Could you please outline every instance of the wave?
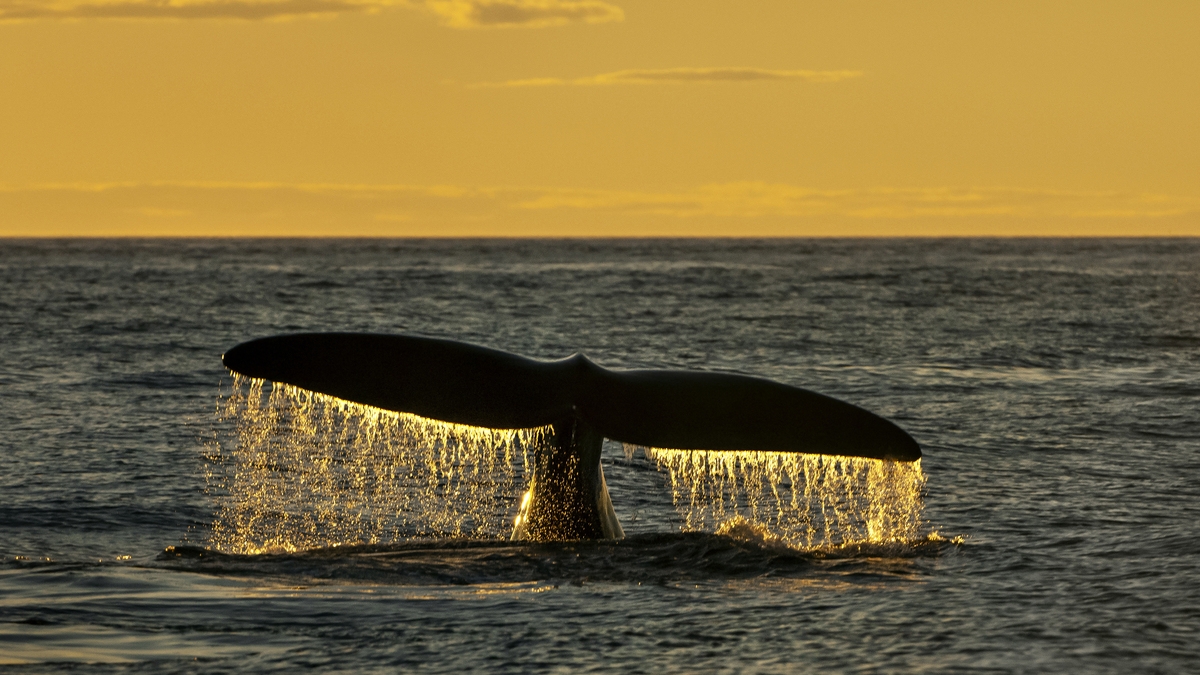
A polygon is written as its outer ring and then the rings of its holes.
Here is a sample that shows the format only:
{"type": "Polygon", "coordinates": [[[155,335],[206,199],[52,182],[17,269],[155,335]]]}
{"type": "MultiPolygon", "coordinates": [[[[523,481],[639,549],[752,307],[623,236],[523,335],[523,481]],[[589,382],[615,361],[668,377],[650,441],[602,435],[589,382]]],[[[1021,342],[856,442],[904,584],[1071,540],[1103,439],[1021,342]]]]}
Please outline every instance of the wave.
{"type": "Polygon", "coordinates": [[[170,546],[156,558],[156,567],[219,575],[283,578],[311,583],[359,583],[410,586],[537,582],[566,583],[601,582],[666,584],[687,581],[713,581],[769,577],[794,578],[808,577],[819,570],[856,573],[909,574],[913,559],[937,557],[964,544],[961,539],[946,540],[935,533],[915,541],[854,544],[803,550],[790,547],[751,526],[726,528],[722,533],[654,533],[634,535],[622,540],[533,543],[472,539],[447,539],[379,545],[336,546],[289,553],[232,554],[194,546],[170,546]]]}

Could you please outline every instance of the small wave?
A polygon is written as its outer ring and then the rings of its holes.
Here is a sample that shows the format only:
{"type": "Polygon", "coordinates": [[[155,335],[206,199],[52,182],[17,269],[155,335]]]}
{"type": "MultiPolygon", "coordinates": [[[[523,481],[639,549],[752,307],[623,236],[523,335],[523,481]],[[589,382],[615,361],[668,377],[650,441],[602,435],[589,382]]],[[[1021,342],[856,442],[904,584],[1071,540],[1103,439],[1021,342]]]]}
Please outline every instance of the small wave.
{"type": "Polygon", "coordinates": [[[363,583],[393,585],[467,585],[503,582],[597,582],[666,584],[687,581],[718,581],[765,577],[798,578],[821,572],[826,560],[858,565],[856,571],[871,571],[872,566],[885,565],[889,574],[895,571],[892,563],[937,556],[962,542],[947,540],[935,534],[914,542],[861,543],[807,550],[789,547],[772,534],[747,522],[729,524],[721,533],[655,533],[635,535],[619,541],[588,541],[541,543],[473,539],[413,541],[399,544],[336,546],[291,553],[233,554],[189,546],[169,547],[158,556],[155,566],[218,575],[284,578],[312,583],[363,583]]]}
{"type": "Polygon", "coordinates": [[[740,516],[736,516],[721,524],[716,531],[716,535],[759,546],[765,550],[784,550],[820,559],[891,558],[909,558],[939,555],[947,545],[956,547],[963,545],[966,539],[960,535],[948,540],[935,530],[922,538],[911,540],[861,541],[831,545],[823,545],[801,550],[790,545],[781,537],[763,525],[740,516]]]}

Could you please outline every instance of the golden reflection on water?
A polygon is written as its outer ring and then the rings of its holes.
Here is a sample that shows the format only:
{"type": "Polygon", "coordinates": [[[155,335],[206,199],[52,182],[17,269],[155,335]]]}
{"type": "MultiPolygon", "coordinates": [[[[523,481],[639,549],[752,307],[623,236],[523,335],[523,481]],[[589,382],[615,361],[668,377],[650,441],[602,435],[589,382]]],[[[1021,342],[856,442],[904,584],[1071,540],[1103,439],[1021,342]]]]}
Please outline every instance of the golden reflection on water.
{"type": "MultiPolygon", "coordinates": [[[[219,398],[216,416],[225,433],[209,444],[208,487],[218,504],[210,536],[211,547],[230,553],[288,552],[350,544],[385,544],[421,538],[508,538],[515,506],[527,483],[534,449],[549,438],[549,428],[498,430],[452,424],[352,403],[299,388],[235,375],[231,389],[219,398]]],[[[859,543],[908,543],[921,538],[924,477],[919,462],[907,463],[801,454],[745,451],[698,451],[639,448],[668,475],[672,496],[684,530],[713,532],[801,549],[827,548],[859,543]]],[[[627,456],[640,449],[626,445],[627,456]]]]}

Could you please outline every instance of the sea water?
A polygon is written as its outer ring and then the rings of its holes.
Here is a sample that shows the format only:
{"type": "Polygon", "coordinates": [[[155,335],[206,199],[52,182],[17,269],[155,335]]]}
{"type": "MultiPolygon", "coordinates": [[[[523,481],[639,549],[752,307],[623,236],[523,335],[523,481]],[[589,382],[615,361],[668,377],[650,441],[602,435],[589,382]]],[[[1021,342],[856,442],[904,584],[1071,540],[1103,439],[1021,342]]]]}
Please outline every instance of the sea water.
{"type": "MultiPolygon", "coordinates": [[[[352,240],[348,241],[4,240],[0,247],[0,662],[48,672],[70,662],[98,670],[256,672],[312,666],[332,671],[659,672],[1187,672],[1200,658],[1200,243],[1196,240],[352,240]],[[483,439],[507,454],[490,467],[493,484],[464,481],[460,498],[486,505],[462,517],[420,490],[346,478],[301,490],[278,465],[246,466],[241,479],[275,487],[308,521],[293,531],[236,516],[237,498],[251,493],[215,449],[243,417],[228,414],[232,381],[219,354],[240,341],[278,333],[320,330],[402,332],[464,340],[547,360],[581,352],[604,367],[706,369],[762,376],[850,401],[900,423],[923,446],[921,503],[895,512],[920,515],[899,540],[845,527],[814,539],[778,537],[788,526],[730,493],[687,483],[688,457],[606,445],[602,466],[627,538],[621,542],[527,543],[506,541],[505,522],[523,485],[522,440],[483,439]],[[288,536],[238,548],[255,531],[288,536]]],[[[406,446],[360,443],[364,451],[414,457],[436,442],[406,446]]],[[[345,453],[334,437],[321,447],[345,453]]]]}

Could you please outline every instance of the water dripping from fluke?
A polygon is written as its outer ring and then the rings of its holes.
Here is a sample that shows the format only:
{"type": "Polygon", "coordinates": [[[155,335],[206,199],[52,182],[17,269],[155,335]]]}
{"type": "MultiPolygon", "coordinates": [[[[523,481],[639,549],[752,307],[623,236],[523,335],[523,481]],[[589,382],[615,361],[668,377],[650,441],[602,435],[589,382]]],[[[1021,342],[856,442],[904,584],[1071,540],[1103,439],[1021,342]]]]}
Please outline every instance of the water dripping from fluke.
{"type": "Polygon", "coordinates": [[[237,345],[222,358],[235,377],[218,404],[219,425],[226,433],[209,451],[209,489],[219,503],[210,538],[213,549],[236,554],[293,552],[328,547],[467,538],[544,542],[619,539],[623,536],[599,462],[604,438],[622,442],[629,457],[638,451],[666,473],[685,531],[706,531],[799,549],[916,541],[920,535],[924,478],[918,444],[895,424],[849,403],[765,379],[725,373],[653,370],[610,371],[579,355],[548,363],[456,341],[401,335],[318,333],[268,337],[237,345]]]}

